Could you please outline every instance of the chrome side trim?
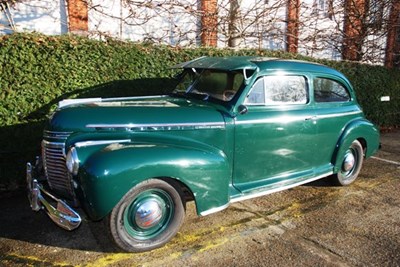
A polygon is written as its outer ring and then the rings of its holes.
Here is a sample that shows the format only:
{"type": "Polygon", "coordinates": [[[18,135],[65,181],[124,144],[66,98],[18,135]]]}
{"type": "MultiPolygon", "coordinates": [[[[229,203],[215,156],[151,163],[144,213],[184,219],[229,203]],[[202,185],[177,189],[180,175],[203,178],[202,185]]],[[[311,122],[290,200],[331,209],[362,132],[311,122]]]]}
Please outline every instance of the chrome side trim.
{"type": "Polygon", "coordinates": [[[206,216],[211,214],[214,213],[221,211],[227,208],[230,204],[229,201],[228,203],[222,206],[213,208],[202,212],[201,211],[200,216],[206,216]]]}
{"type": "Polygon", "coordinates": [[[131,139],[122,139],[120,140],[104,140],[86,141],[78,142],[74,144],[74,146],[79,148],[82,147],[93,146],[100,145],[104,145],[118,143],[126,143],[131,142],[131,139]]]}
{"type": "Polygon", "coordinates": [[[169,130],[181,130],[204,129],[225,129],[225,123],[221,122],[206,122],[202,123],[159,123],[137,124],[132,123],[128,124],[90,124],[86,125],[87,128],[106,129],[120,129],[133,130],[146,131],[169,130]]]}
{"type": "Polygon", "coordinates": [[[359,110],[360,111],[355,111],[343,113],[338,113],[322,115],[317,115],[317,119],[321,119],[334,117],[341,117],[351,115],[361,114],[363,112],[359,110]]]}
{"type": "Polygon", "coordinates": [[[325,177],[333,174],[333,171],[320,175],[316,177],[314,177],[295,183],[280,187],[265,190],[260,192],[245,194],[241,196],[234,198],[230,199],[230,203],[233,203],[246,200],[263,196],[277,192],[285,190],[302,185],[308,183],[318,180],[325,177]]]}
{"type": "MultiPolygon", "coordinates": [[[[309,120],[310,120],[310,116],[279,116],[279,117],[268,119],[251,120],[243,121],[236,121],[237,125],[256,124],[278,123],[288,123],[296,121],[309,120]]],[[[326,119],[324,118],[341,117],[351,115],[361,114],[363,112],[361,111],[351,111],[353,112],[339,113],[330,114],[322,115],[317,115],[312,117],[313,119],[311,120],[326,119]]]]}
{"type": "Polygon", "coordinates": [[[29,201],[30,201],[32,210],[37,211],[44,209],[52,221],[62,228],[68,230],[73,230],[77,228],[80,224],[82,220],[79,214],[70,207],[63,201],[57,198],[45,190],[42,185],[39,184],[37,180],[32,177],[33,169],[32,165],[29,163],[27,163],[26,178],[27,182],[28,194],[29,201]],[[42,193],[50,198],[57,203],[56,208],[52,205],[43,197],[42,193]]]}
{"type": "Polygon", "coordinates": [[[235,124],[238,125],[255,124],[259,124],[278,123],[288,123],[296,121],[303,121],[307,119],[309,117],[307,116],[280,116],[280,117],[265,119],[248,120],[244,121],[237,121],[236,119],[235,124]]]}

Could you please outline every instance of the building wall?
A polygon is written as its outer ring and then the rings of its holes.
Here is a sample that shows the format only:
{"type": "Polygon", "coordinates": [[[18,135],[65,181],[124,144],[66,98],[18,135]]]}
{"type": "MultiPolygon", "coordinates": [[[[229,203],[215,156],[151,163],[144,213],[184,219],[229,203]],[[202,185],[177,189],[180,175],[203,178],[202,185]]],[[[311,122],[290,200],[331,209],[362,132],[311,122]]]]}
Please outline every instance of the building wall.
{"type": "Polygon", "coordinates": [[[68,32],[67,17],[66,5],[64,0],[32,0],[16,4],[5,10],[1,8],[0,17],[0,34],[7,34],[11,33],[15,30],[21,32],[27,31],[31,32],[35,31],[50,35],[54,35],[63,34],[68,32]]]}
{"type": "Polygon", "coordinates": [[[89,8],[89,32],[97,35],[108,36],[135,41],[143,41],[173,45],[189,46],[200,43],[197,36],[198,32],[199,22],[197,16],[198,8],[196,0],[179,0],[179,5],[174,2],[160,1],[153,1],[148,5],[124,5],[121,0],[111,0],[105,1],[97,0],[93,0],[92,4],[95,8],[89,8]]]}
{"type": "Polygon", "coordinates": [[[301,14],[300,19],[299,44],[298,53],[313,57],[337,60],[341,60],[341,42],[342,44],[341,30],[343,27],[343,14],[337,6],[333,6],[333,10],[329,10],[327,1],[304,0],[302,3],[300,13],[301,14]]]}
{"type": "MultiPolygon", "coordinates": [[[[14,30],[19,31],[35,31],[47,34],[63,34],[69,32],[86,34],[94,38],[113,37],[127,40],[165,44],[176,46],[197,46],[201,45],[238,48],[252,48],[290,51],[314,57],[338,60],[342,59],[343,52],[350,46],[346,44],[345,9],[344,0],[217,0],[164,0],[140,1],[131,1],[129,5],[125,0],[90,0],[86,11],[82,11],[82,4],[88,3],[83,0],[26,0],[0,12],[0,33],[10,33],[14,30]],[[289,9],[290,3],[300,3],[299,22],[287,25],[294,11],[289,9]],[[207,41],[206,34],[212,34],[211,40],[217,35],[217,40],[207,41]],[[212,7],[217,3],[217,9],[210,11],[206,8],[212,7]]],[[[362,39],[366,45],[358,52],[360,61],[383,64],[386,51],[392,51],[386,47],[386,37],[382,29],[367,31],[362,39]]],[[[389,13],[390,6],[385,7],[384,16],[389,13]]]]}
{"type": "MultiPolygon", "coordinates": [[[[237,13],[237,22],[235,26],[238,30],[239,36],[236,46],[233,48],[253,48],[277,50],[286,50],[286,44],[285,36],[286,28],[286,4],[287,0],[271,0],[267,1],[251,0],[237,1],[240,3],[240,7],[237,13]]],[[[227,47],[229,38],[229,24],[232,21],[229,20],[230,0],[219,0],[219,6],[218,47],[227,47]]]]}

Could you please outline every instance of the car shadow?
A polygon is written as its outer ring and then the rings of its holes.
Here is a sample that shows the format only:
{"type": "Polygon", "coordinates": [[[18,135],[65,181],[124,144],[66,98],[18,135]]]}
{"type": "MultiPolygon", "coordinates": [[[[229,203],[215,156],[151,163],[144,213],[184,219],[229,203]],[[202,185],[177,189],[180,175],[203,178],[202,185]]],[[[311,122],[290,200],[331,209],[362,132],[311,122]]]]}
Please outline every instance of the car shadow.
{"type": "MultiPolygon", "coordinates": [[[[39,245],[79,250],[98,252],[117,252],[117,250],[111,241],[106,238],[104,233],[104,229],[101,222],[90,222],[84,221],[80,227],[73,231],[67,231],[62,229],[56,225],[49,219],[44,211],[35,212],[31,210],[27,196],[22,190],[1,194],[0,201],[1,216],[0,221],[0,238],[17,240],[39,245]]],[[[6,253],[9,248],[4,244],[0,246],[0,254],[6,253]]]]}
{"type": "Polygon", "coordinates": [[[303,186],[320,187],[331,187],[333,186],[332,179],[332,175],[325,177],[309,183],[303,185],[303,186]]]}

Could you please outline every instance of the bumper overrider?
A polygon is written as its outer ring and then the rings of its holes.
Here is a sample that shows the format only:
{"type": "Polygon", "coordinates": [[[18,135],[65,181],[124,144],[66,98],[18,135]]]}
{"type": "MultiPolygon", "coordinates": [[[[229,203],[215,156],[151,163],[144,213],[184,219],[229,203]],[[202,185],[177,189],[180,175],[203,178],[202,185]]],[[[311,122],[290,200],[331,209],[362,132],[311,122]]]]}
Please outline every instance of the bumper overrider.
{"type": "Polygon", "coordinates": [[[77,228],[80,224],[82,220],[79,214],[70,207],[62,200],[54,196],[46,190],[44,188],[38,181],[34,176],[36,173],[35,169],[37,165],[33,167],[31,163],[27,162],[26,176],[27,182],[28,196],[32,210],[37,211],[41,210],[45,210],[51,220],[64,229],[69,230],[73,230],[77,228]],[[45,196],[50,199],[50,201],[54,203],[53,205],[47,200],[43,197],[45,196]]]}

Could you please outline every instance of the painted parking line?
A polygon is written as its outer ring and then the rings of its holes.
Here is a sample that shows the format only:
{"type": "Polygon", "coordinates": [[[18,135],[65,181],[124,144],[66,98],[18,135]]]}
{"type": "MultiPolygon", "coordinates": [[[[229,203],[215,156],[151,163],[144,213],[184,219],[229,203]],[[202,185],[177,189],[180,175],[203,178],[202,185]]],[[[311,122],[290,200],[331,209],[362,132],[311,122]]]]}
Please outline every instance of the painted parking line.
{"type": "Polygon", "coordinates": [[[384,162],[393,164],[398,165],[400,166],[400,162],[389,160],[373,156],[370,158],[377,160],[382,161],[384,162]]]}

